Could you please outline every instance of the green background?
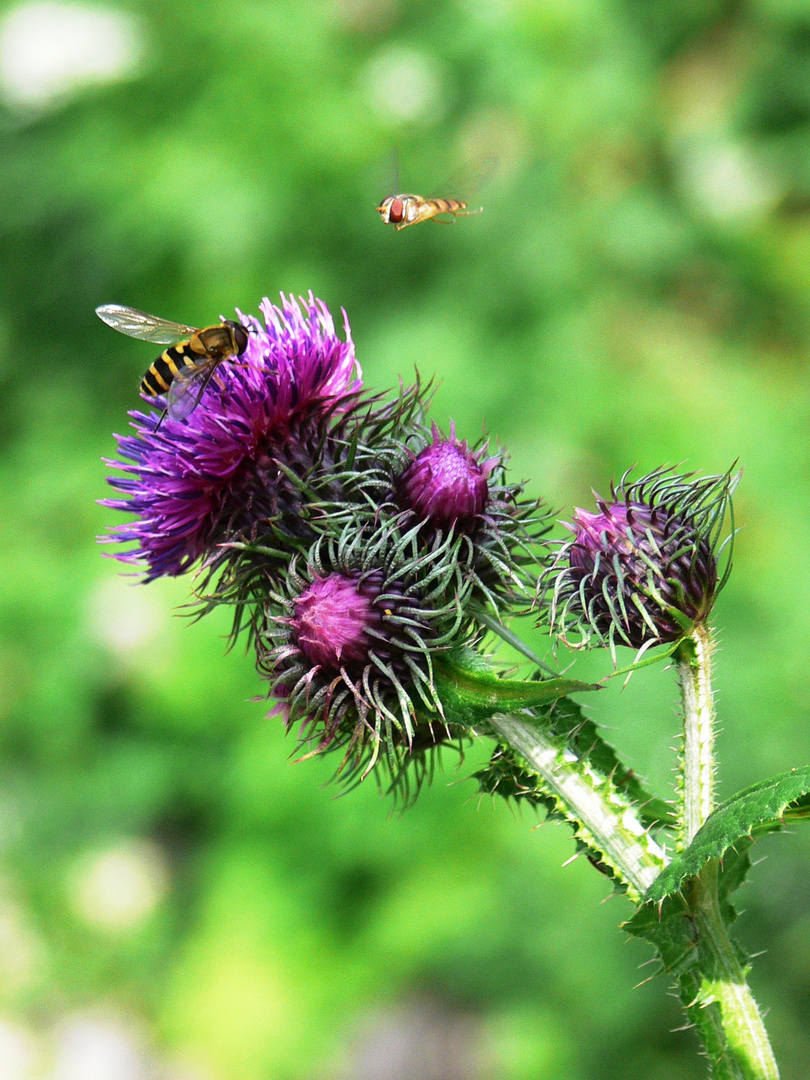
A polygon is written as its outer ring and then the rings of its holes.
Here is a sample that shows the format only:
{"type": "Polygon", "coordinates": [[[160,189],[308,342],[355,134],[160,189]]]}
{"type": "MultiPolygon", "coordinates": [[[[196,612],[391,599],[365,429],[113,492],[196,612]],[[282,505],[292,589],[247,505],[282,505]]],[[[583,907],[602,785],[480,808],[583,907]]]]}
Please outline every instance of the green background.
{"type": "MultiPolygon", "coordinates": [[[[432,0],[173,2],[128,4],[144,45],[138,70],[118,83],[83,87],[39,110],[0,106],[0,627],[0,1044],[17,1052],[22,1077],[63,1076],[76,1046],[108,1046],[108,1065],[82,1068],[86,1080],[400,1080],[609,1080],[614,1077],[701,1078],[706,1069],[662,979],[635,989],[650,951],[616,929],[631,910],[583,858],[563,867],[574,848],[567,831],[479,797],[468,776],[487,748],[446,769],[403,817],[369,783],[341,799],[327,782],[332,763],[294,764],[244,649],[224,654],[225,617],[192,625],[176,614],[191,592],[186,578],[139,587],[103,556],[93,537],[122,516],[94,504],[106,494],[105,466],[152,353],[95,320],[96,304],[119,301],[198,325],[283,292],[309,291],[348,313],[367,385],[381,390],[418,371],[441,380],[433,416],[473,440],[485,429],[511,449],[514,474],[565,516],[628,469],[679,463],[709,473],[741,463],[734,573],[717,606],[720,795],[808,760],[810,552],[810,4],[805,0],[432,0]],[[396,146],[404,187],[435,195],[464,158],[497,154],[501,167],[479,197],[485,213],[445,229],[431,224],[395,233],[374,212],[396,146]],[[141,912],[123,918],[101,870],[125,867],[146,890],[141,912]]],[[[759,957],[751,974],[786,1078],[805,1077],[810,1048],[810,838],[803,830],[756,844],[760,864],[740,895],[739,936],[759,957]]],[[[669,793],[678,725],[675,673],[653,668],[587,704],[635,770],[669,793]]],[[[604,675],[610,660],[602,653],[577,661],[577,674],[604,675]]]]}

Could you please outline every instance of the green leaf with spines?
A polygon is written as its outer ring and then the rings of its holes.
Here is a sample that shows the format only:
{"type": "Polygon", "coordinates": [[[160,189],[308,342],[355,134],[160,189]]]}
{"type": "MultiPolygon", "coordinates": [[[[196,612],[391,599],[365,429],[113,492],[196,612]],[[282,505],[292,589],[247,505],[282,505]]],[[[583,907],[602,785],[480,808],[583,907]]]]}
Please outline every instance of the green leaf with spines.
{"type": "MultiPolygon", "coordinates": [[[[674,816],[668,804],[648,794],[636,775],[619,760],[612,747],[601,738],[595,725],[585,717],[579,705],[567,697],[526,715],[526,721],[537,725],[559,747],[559,755],[567,763],[576,767],[599,794],[615,810],[624,807],[633,811],[642,825],[648,829],[674,824],[674,816]]],[[[615,866],[591,832],[576,817],[514,748],[500,745],[489,763],[475,774],[482,791],[525,802],[545,810],[548,819],[562,821],[572,827],[577,851],[585,855],[594,866],[615,882],[617,891],[625,891],[627,886],[620,869],[615,866]]]]}
{"type": "MultiPolygon", "coordinates": [[[[710,859],[723,859],[730,848],[740,851],[740,845],[748,846],[752,837],[779,829],[786,820],[799,820],[810,815],[810,765],[759,782],[737,793],[718,807],[709,817],[695,836],[689,847],[677,857],[655,881],[645,896],[645,903],[658,904],[681,889],[685,881],[697,875],[710,859]]],[[[727,872],[724,864],[723,879],[727,872]]]]}
{"type": "MultiPolygon", "coordinates": [[[[767,779],[739,792],[716,809],[695,836],[689,848],[675,858],[650,887],[641,906],[623,928],[633,936],[646,939],[657,949],[664,971],[678,979],[682,1003],[691,1019],[700,1029],[708,1047],[716,1033],[704,998],[712,987],[700,965],[699,938],[688,901],[690,890],[698,877],[714,859],[717,865],[717,890],[721,916],[728,927],[737,917],[729,896],[743,883],[750,868],[749,850],[757,836],[780,829],[784,822],[810,817],[810,766],[767,779]]],[[[748,959],[738,944],[732,942],[739,961],[745,967],[748,959]]]]}

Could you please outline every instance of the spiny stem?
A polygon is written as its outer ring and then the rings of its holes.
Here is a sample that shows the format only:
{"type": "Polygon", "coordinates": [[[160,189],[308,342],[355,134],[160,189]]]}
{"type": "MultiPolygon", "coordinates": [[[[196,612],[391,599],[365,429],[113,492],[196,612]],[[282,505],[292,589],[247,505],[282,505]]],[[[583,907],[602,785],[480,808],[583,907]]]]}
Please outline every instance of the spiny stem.
{"type": "MultiPolygon", "coordinates": [[[[719,861],[711,860],[694,880],[687,898],[697,937],[699,964],[681,980],[681,999],[704,1039],[715,1080],[778,1080],[778,1069],[762,1019],[722,915],[718,893],[719,861]]],[[[714,808],[714,707],[711,680],[712,635],[705,623],[696,623],[677,651],[684,712],[684,742],[682,768],[682,846],[686,849],[714,808]]]]}
{"type": "Polygon", "coordinates": [[[684,719],[684,738],[682,768],[682,847],[688,847],[698,830],[714,808],[714,762],[713,753],[715,713],[711,683],[711,661],[714,645],[710,630],[704,623],[697,623],[678,649],[678,667],[683,697],[684,719]]]}
{"type": "Polygon", "coordinates": [[[720,1055],[714,1057],[714,1076],[745,1080],[779,1080],[779,1071],[761,1015],[749,987],[736,949],[729,937],[720,909],[718,894],[718,860],[712,860],[695,880],[690,900],[697,933],[701,972],[700,1007],[710,1010],[718,1010],[725,1044],[720,1055]]]}
{"type": "Polygon", "coordinates": [[[579,824],[590,837],[626,885],[629,897],[638,902],[668,861],[664,852],[651,837],[631,806],[619,801],[613,802],[599,790],[601,780],[589,772],[586,762],[565,751],[545,732],[520,715],[493,716],[489,722],[502,738],[520,754],[558,798],[570,820],[579,824]]]}

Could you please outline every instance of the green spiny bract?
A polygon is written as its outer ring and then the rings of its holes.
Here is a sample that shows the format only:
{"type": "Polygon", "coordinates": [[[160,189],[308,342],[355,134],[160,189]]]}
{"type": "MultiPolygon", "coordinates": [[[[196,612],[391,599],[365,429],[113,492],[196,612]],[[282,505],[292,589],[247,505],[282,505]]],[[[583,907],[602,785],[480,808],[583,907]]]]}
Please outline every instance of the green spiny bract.
{"type": "Polygon", "coordinates": [[[471,586],[464,578],[453,537],[436,541],[427,552],[418,544],[415,530],[403,535],[385,524],[373,532],[346,527],[338,538],[321,537],[304,558],[294,557],[282,588],[271,590],[254,623],[259,669],[271,682],[270,694],[277,697],[288,727],[298,724],[301,743],[313,752],[342,749],[347,776],[365,775],[379,760],[395,778],[412,753],[452,738],[434,682],[433,658],[474,640],[476,632],[467,608],[471,586]]]}
{"type": "Polygon", "coordinates": [[[737,477],[730,474],[698,478],[661,469],[634,482],[625,475],[611,490],[610,500],[597,497],[597,513],[576,509],[573,524],[567,526],[576,536],[562,544],[554,562],[541,578],[540,588],[544,598],[550,597],[548,620],[569,645],[579,635],[579,644],[621,644],[637,648],[679,640],[694,624],[706,620],[731,568],[729,558],[721,571],[719,560],[734,531],[724,534],[724,523],[737,477]]]}

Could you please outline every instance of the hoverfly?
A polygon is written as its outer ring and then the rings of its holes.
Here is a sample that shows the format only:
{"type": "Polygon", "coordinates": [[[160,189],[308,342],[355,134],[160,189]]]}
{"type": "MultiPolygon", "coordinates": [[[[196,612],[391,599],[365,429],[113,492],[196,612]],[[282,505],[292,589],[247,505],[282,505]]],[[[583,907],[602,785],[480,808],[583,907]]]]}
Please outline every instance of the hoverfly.
{"type": "Polygon", "coordinates": [[[145,341],[169,346],[149,367],[140,384],[140,393],[150,396],[166,395],[166,408],[155,429],[159,428],[167,413],[173,420],[183,420],[197,406],[208,383],[222,361],[242,355],[247,348],[249,329],[239,322],[228,320],[200,329],[160,318],[127,306],[108,304],[96,308],[96,314],[107,324],[125,335],[145,341]]]}
{"type": "MultiPolygon", "coordinates": [[[[452,217],[476,215],[482,212],[483,207],[468,210],[468,202],[456,197],[424,197],[414,194],[398,194],[386,197],[376,209],[380,214],[384,224],[393,224],[397,232],[413,224],[432,219],[444,223],[449,223],[448,218],[438,215],[448,215],[452,217]]],[[[457,194],[464,191],[468,198],[490,177],[497,164],[497,157],[490,156],[474,164],[472,171],[467,171],[462,179],[457,178],[442,186],[444,191],[455,190],[457,194]]]]}

